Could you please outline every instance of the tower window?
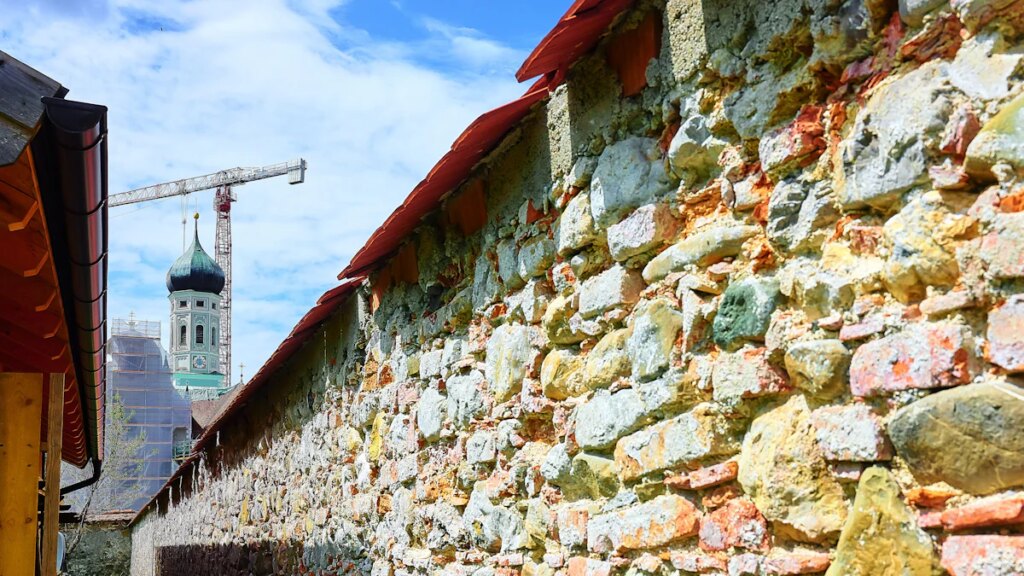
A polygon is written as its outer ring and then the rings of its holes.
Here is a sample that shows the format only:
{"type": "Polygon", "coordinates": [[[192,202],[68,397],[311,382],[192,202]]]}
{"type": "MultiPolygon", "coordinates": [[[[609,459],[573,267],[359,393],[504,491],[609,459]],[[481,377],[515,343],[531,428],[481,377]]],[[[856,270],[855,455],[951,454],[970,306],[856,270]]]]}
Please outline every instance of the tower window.
{"type": "Polygon", "coordinates": [[[218,345],[217,334],[217,329],[214,325],[214,327],[211,327],[211,342],[214,346],[218,345]]]}
{"type": "Polygon", "coordinates": [[[187,330],[185,325],[181,325],[179,333],[179,346],[183,346],[187,345],[187,330]]]}
{"type": "Polygon", "coordinates": [[[215,303],[211,303],[211,308],[213,309],[217,309],[217,304],[215,303]]]}
{"type": "Polygon", "coordinates": [[[187,308],[188,306],[188,301],[186,300],[179,300],[178,304],[179,308],[187,308]]]}
{"type": "Polygon", "coordinates": [[[204,308],[205,306],[205,301],[203,300],[197,300],[196,303],[196,307],[199,308],[204,308]]]}
{"type": "Polygon", "coordinates": [[[196,344],[204,344],[204,326],[198,324],[195,329],[195,340],[196,344]]]}

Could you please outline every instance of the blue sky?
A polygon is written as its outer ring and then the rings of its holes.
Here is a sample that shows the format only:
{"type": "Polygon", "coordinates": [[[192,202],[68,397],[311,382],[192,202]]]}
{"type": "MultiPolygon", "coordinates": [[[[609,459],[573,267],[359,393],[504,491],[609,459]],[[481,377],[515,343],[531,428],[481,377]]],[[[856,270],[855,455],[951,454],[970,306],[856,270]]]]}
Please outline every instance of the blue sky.
{"type": "MultiPolygon", "coordinates": [[[[337,284],[336,274],[476,116],[517,96],[527,89],[512,76],[527,54],[567,8],[571,0],[257,0],[193,0],[179,3],[165,0],[0,0],[0,48],[68,86],[68,97],[109,106],[110,193],[236,166],[258,166],[303,157],[310,163],[306,184],[291,187],[281,178],[237,187],[238,201],[233,208],[235,292],[234,365],[244,361],[249,378],[321,293],[337,284]]],[[[136,316],[163,322],[166,339],[168,307],[163,275],[182,249],[182,216],[198,209],[202,243],[213,252],[212,191],[191,196],[186,204],[176,199],[111,209],[109,314],[114,317],[136,316]]]]}

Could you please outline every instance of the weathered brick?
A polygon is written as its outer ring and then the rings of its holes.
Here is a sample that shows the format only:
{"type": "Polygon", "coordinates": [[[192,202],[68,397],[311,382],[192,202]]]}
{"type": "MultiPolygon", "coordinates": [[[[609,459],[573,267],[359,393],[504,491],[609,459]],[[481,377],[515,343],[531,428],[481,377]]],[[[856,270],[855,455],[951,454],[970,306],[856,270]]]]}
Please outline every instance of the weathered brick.
{"type": "Polygon", "coordinates": [[[980,256],[988,265],[988,271],[996,279],[1011,279],[1024,277],[1024,212],[1002,214],[997,217],[991,232],[982,237],[979,252],[980,256]]]}
{"type": "Polygon", "coordinates": [[[988,342],[987,357],[989,361],[1012,373],[1024,372],[1024,295],[1019,294],[1011,297],[1001,305],[990,311],[988,318],[987,338],[988,342]]]}
{"type": "Polygon", "coordinates": [[[738,450],[739,444],[735,434],[736,424],[708,404],[701,404],[689,412],[652,426],[621,439],[615,447],[615,459],[623,479],[628,481],[649,473],[666,469],[682,464],[697,462],[709,456],[730,455],[738,450]]]}
{"type": "Polygon", "coordinates": [[[974,296],[968,290],[956,290],[946,294],[938,295],[927,298],[920,303],[919,308],[922,313],[928,316],[935,317],[945,315],[958,310],[973,307],[976,303],[974,296]]]}
{"type": "Polygon", "coordinates": [[[811,420],[816,430],[817,439],[826,459],[830,460],[864,462],[892,459],[892,447],[884,432],[881,418],[865,405],[850,405],[819,408],[812,413],[811,420]]]}
{"type": "Polygon", "coordinates": [[[736,498],[701,519],[699,534],[701,548],[708,551],[721,551],[732,547],[743,548],[755,551],[767,551],[769,539],[767,522],[751,501],[745,498],[736,498]]]}
{"type": "Polygon", "coordinates": [[[943,543],[941,561],[942,566],[953,576],[995,576],[1024,574],[1024,536],[976,535],[967,535],[963,536],[951,536],[943,543]]]}
{"type": "Polygon", "coordinates": [[[854,354],[850,369],[851,390],[855,396],[871,396],[903,390],[948,387],[967,383],[972,379],[973,365],[973,344],[969,330],[965,327],[953,324],[915,324],[900,333],[862,345],[854,354]]]}
{"type": "Polygon", "coordinates": [[[663,545],[692,536],[698,531],[700,513],[690,501],[678,495],[663,495],[640,505],[603,514],[590,519],[587,529],[587,541],[589,550],[593,552],[604,552],[645,549],[663,545]]]}
{"type": "Polygon", "coordinates": [[[882,332],[886,328],[883,319],[877,316],[872,316],[859,323],[843,325],[840,330],[839,339],[843,342],[861,340],[882,332]]]}
{"type": "Polygon", "coordinates": [[[591,318],[607,310],[621,306],[635,303],[639,298],[639,293],[645,286],[643,280],[635,270],[629,270],[620,266],[616,266],[584,281],[579,291],[579,313],[584,318],[591,318]]]}
{"type": "Polygon", "coordinates": [[[581,556],[577,556],[569,559],[567,569],[567,576],[610,576],[612,569],[611,563],[581,556]]]}
{"type": "Polygon", "coordinates": [[[556,524],[559,542],[564,546],[570,549],[580,547],[586,544],[587,532],[587,526],[593,506],[585,502],[566,506],[559,510],[556,515],[556,524]]]}
{"type": "Polygon", "coordinates": [[[1024,496],[1017,495],[1009,497],[997,496],[982,499],[960,507],[944,511],[941,516],[941,523],[946,530],[954,531],[985,527],[1024,523],[1024,496]]]}
{"type": "Polygon", "coordinates": [[[664,562],[661,558],[649,553],[645,553],[632,562],[631,566],[637,570],[644,573],[657,574],[660,570],[664,562]]]}
{"type": "Polygon", "coordinates": [[[820,573],[825,571],[829,566],[831,562],[829,554],[825,552],[802,551],[774,553],[764,561],[765,572],[770,575],[785,576],[820,573]]]}
{"type": "Polygon", "coordinates": [[[691,472],[665,478],[665,485],[671,488],[682,489],[699,490],[719,485],[736,479],[738,471],[738,464],[734,459],[707,467],[700,468],[691,472]]]}
{"type": "Polygon", "coordinates": [[[679,570],[692,573],[699,573],[720,572],[727,569],[727,564],[725,560],[719,557],[695,552],[685,551],[673,551],[670,556],[673,567],[679,570]]]}

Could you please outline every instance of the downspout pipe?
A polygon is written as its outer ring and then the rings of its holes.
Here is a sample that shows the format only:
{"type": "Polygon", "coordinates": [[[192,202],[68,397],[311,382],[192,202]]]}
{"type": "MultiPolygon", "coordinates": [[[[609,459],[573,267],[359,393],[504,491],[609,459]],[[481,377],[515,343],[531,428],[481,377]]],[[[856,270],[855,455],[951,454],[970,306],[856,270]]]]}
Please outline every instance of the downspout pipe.
{"type": "Polygon", "coordinates": [[[60,489],[60,494],[62,497],[68,494],[95,484],[99,479],[101,475],[102,461],[97,459],[93,459],[93,472],[91,477],[60,489]]]}

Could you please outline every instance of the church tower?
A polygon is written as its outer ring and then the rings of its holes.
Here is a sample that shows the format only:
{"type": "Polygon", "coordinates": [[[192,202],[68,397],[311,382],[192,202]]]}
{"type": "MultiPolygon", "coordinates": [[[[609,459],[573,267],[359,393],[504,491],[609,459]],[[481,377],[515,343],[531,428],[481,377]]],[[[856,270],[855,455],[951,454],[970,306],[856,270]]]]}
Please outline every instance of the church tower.
{"type": "Polygon", "coordinates": [[[169,300],[171,307],[171,340],[170,351],[174,386],[178,389],[187,391],[193,400],[216,398],[230,385],[223,380],[219,365],[220,336],[218,330],[220,319],[220,295],[225,283],[225,275],[222,269],[203,249],[198,238],[198,212],[194,217],[196,221],[193,243],[173,264],[167,274],[166,284],[169,291],[169,300]]]}

